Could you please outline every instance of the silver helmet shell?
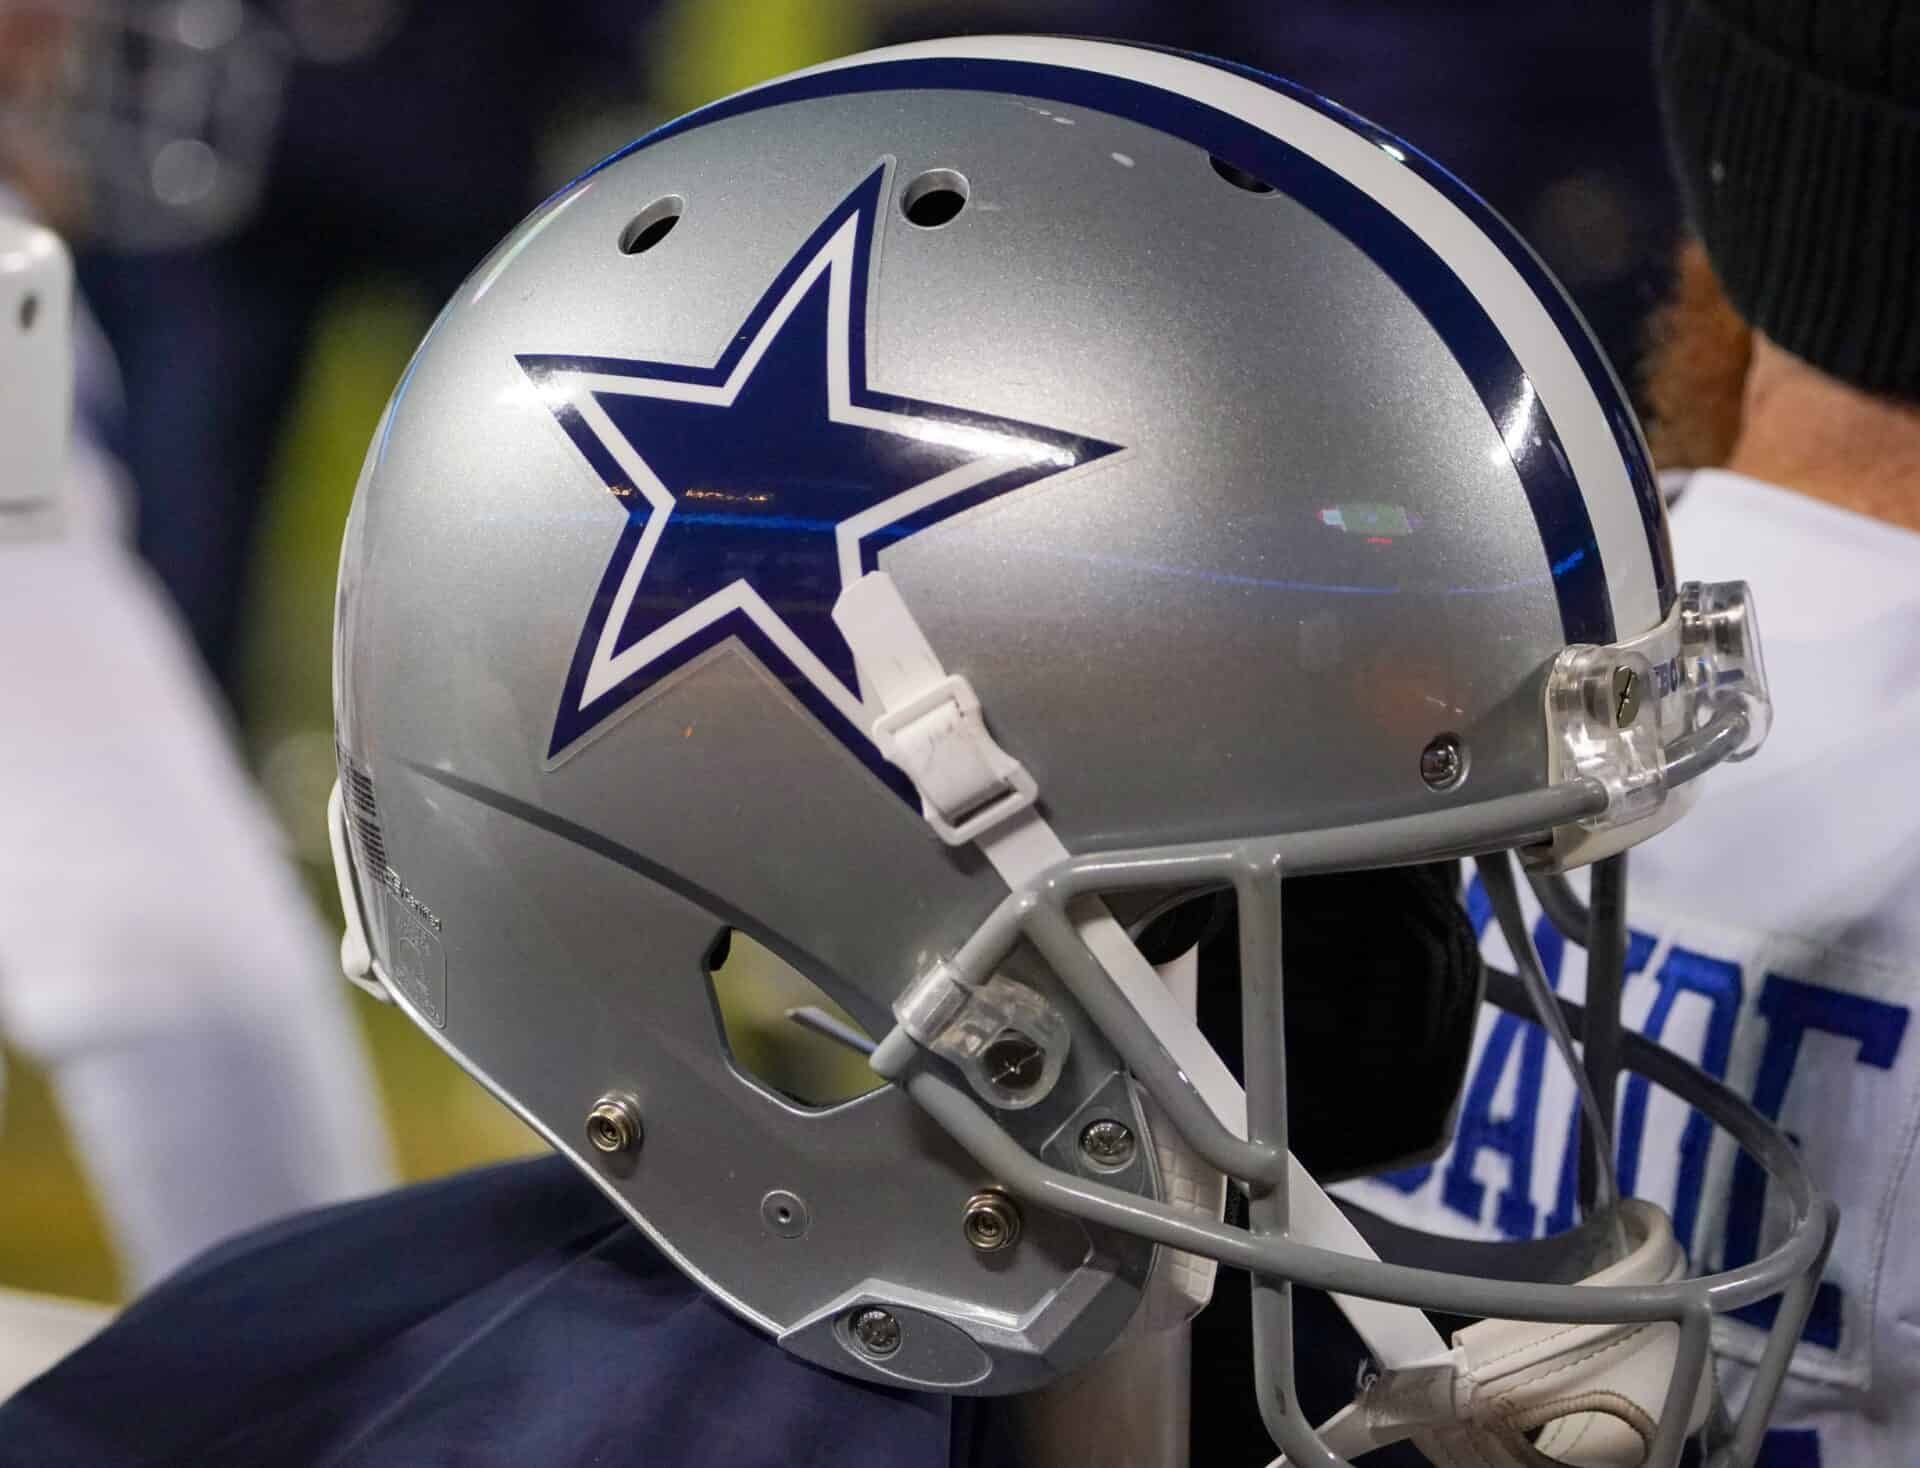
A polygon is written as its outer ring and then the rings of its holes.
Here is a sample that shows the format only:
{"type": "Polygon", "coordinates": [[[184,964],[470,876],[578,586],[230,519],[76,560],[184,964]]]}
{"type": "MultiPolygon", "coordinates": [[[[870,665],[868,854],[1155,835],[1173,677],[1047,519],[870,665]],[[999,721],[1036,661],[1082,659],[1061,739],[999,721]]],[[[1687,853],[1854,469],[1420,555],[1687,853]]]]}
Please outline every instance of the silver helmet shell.
{"type": "MultiPolygon", "coordinates": [[[[871,732],[882,706],[830,614],[848,585],[884,571],[939,664],[964,677],[1000,750],[1030,778],[1040,815],[1069,855],[1457,819],[1460,848],[1524,844],[1577,861],[1659,828],[1679,803],[1631,802],[1600,847],[1542,824],[1491,835],[1500,813],[1591,774],[1591,745],[1556,743],[1551,682],[1568,649],[1652,639],[1681,621],[1660,501],[1632,414],[1581,323],[1522,243],[1465,190],[1405,146],[1317,99],[1223,64],[1115,44],[1024,38],[897,48],[797,74],[670,123],[551,198],[488,257],[441,315],[395,393],[367,458],[342,554],[335,665],[347,904],[364,915],[371,968],[429,1034],[587,1172],[694,1278],[798,1352],[877,1379],[991,1393],[1035,1387],[1105,1350],[1138,1307],[1155,1244],[1109,1223],[1029,1206],[1018,1248],[984,1252],[960,1222],[992,1173],[897,1085],[815,1109],[762,1087],[728,1055],[706,970],[722,933],[746,932],[807,975],[876,1037],[892,1029],[904,995],[1009,902],[1009,881],[968,838],[941,840],[871,732]],[[630,1110],[643,1141],[605,1151],[584,1122],[605,1097],[630,1110]],[[893,1313],[898,1354],[862,1347],[851,1324],[871,1301],[893,1313]]],[[[1115,1039],[1030,945],[1012,941],[998,971],[1064,1027],[1044,1101],[996,1113],[1024,1151],[1070,1174],[1087,1117],[1154,1122],[1115,1039]]],[[[1146,1152],[1106,1184],[1154,1203],[1173,1190],[1146,1152]]],[[[1410,858],[1356,846],[1355,865],[1410,858]]]]}

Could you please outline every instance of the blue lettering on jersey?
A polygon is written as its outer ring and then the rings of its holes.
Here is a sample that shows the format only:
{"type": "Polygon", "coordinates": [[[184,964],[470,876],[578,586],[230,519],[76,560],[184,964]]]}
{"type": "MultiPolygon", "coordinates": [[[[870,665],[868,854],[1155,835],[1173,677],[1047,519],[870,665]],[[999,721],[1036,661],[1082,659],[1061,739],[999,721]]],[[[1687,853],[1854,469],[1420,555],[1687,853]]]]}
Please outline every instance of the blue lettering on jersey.
{"type": "MultiPolygon", "coordinates": [[[[1497,1202],[1496,1225],[1511,1238],[1532,1237],[1537,1214],[1531,1199],[1533,1153],[1546,1041],[1545,1031],[1518,1016],[1502,1014],[1494,1020],[1461,1108],[1451,1160],[1442,1184],[1442,1201],[1451,1209],[1476,1220],[1480,1217],[1486,1189],[1474,1178],[1474,1165],[1481,1151],[1491,1151],[1508,1158],[1509,1179],[1497,1202]],[[1520,1047],[1520,1068],[1511,1110],[1503,1117],[1493,1116],[1494,1097],[1516,1041],[1520,1047]]],[[[1549,983],[1556,986],[1564,956],[1564,940],[1543,916],[1533,934],[1549,983]]],[[[1477,875],[1469,884],[1465,904],[1477,938],[1483,936],[1492,916],[1491,904],[1477,875]]],[[[1424,1186],[1433,1173],[1431,1162],[1384,1175],[1379,1179],[1409,1194],[1424,1186]]]]}
{"type": "MultiPolygon", "coordinates": [[[[1769,1024],[1751,1104],[1770,1121],[1779,1118],[1805,1035],[1811,1031],[1852,1039],[1857,1045],[1857,1063],[1890,1070],[1906,1031],[1909,1009],[1771,973],[1767,974],[1756,1008],[1769,1024]]],[[[1765,1194],[1765,1175],[1757,1163],[1743,1153],[1736,1160],[1729,1206],[1724,1267],[1731,1268],[1758,1257],[1765,1194]]],[[[1842,1314],[1841,1291],[1825,1281],[1819,1286],[1801,1339],[1830,1349],[1839,1345],[1842,1314]]],[[[1732,1313],[1761,1328],[1770,1326],[1778,1311],[1778,1299],[1768,1299],[1732,1313]]]]}
{"type": "Polygon", "coordinates": [[[1810,1429],[1774,1429],[1765,1434],[1754,1468],[1823,1468],[1817,1432],[1810,1429]]]}
{"type": "MultiPolygon", "coordinates": [[[[1533,1237],[1538,1212],[1532,1200],[1533,1159],[1547,1036],[1539,1025],[1504,1012],[1494,1023],[1461,1109],[1453,1155],[1441,1183],[1444,1204],[1467,1217],[1480,1217],[1485,1188],[1473,1177],[1476,1160],[1484,1150],[1507,1157],[1509,1178],[1496,1203],[1495,1224],[1510,1238],[1533,1237]],[[1519,1069],[1511,1109],[1502,1117],[1493,1116],[1494,1096],[1516,1040],[1520,1048],[1519,1069]]],[[[1560,935],[1544,917],[1535,927],[1534,938],[1548,982],[1557,988],[1566,945],[1560,935]]]]}
{"type": "MultiPolygon", "coordinates": [[[[1491,1223],[1504,1236],[1517,1240],[1573,1227],[1580,1124],[1577,1102],[1567,1115],[1552,1209],[1542,1217],[1533,1187],[1547,1037],[1532,1020],[1501,1013],[1484,1022],[1484,1039],[1465,1089],[1453,1146],[1439,1161],[1374,1178],[1411,1196],[1440,1176],[1435,1202],[1477,1224],[1482,1223],[1487,1189],[1473,1174],[1483,1152],[1506,1158],[1509,1185],[1496,1196],[1491,1223]],[[1512,1069],[1512,1108],[1495,1115],[1495,1097],[1512,1069]]],[[[1769,1121],[1781,1120],[1809,1033],[1853,1042],[1853,1062],[1885,1073],[1895,1066],[1909,1026],[1910,1007],[1768,971],[1754,1000],[1749,1033],[1760,1049],[1750,1101],[1769,1121]]],[[[1673,1158],[1645,1152],[1651,1084],[1631,1072],[1623,1080],[1617,1119],[1617,1159],[1622,1192],[1659,1191],[1660,1171],[1670,1165],[1675,1233],[1704,1262],[1713,1252],[1713,1241],[1697,1239],[1714,1127],[1698,1112],[1688,1111],[1673,1158]]],[[[1677,944],[1670,947],[1650,980],[1657,988],[1639,1032],[1663,1040],[1684,994],[1705,1001],[1707,1014],[1696,1063],[1714,1079],[1726,1080],[1748,990],[1742,964],[1677,944]]],[[[1766,1176],[1756,1161],[1739,1152],[1734,1162],[1719,1268],[1750,1263],[1762,1248],[1766,1176]]],[[[1823,1468],[1819,1433],[1798,1427],[1771,1430],[1764,1439],[1756,1468],[1823,1468]]],[[[1810,1346],[1840,1348],[1846,1299],[1837,1282],[1821,1281],[1800,1338],[1810,1346]]],[[[1543,916],[1533,934],[1549,982],[1558,988],[1565,957],[1564,942],[1543,916]]],[[[1627,975],[1644,975],[1658,944],[1652,934],[1631,930],[1626,958],[1627,975]]],[[[1465,904],[1478,937],[1484,938],[1493,913],[1478,879],[1469,885],[1465,904]]],[[[1734,1317],[1764,1330],[1778,1314],[1777,1297],[1731,1313],[1734,1317]]]]}
{"type": "MultiPolygon", "coordinates": [[[[1654,978],[1659,991],[1641,1032],[1649,1039],[1660,1040],[1677,997],[1686,992],[1706,998],[1711,1010],[1704,1045],[1698,1064],[1714,1080],[1725,1079],[1743,994],[1740,965],[1677,946],[1669,950],[1654,978]]],[[[1690,1111],[1681,1135],[1673,1212],[1676,1237],[1691,1247],[1713,1134],[1713,1124],[1698,1111],[1690,1111]]],[[[1633,1195],[1637,1184],[1648,1108],[1649,1082],[1637,1074],[1629,1076],[1623,1089],[1618,1159],[1619,1181],[1623,1194],[1633,1195]]],[[[1636,932],[1632,936],[1633,945],[1644,944],[1639,966],[1643,968],[1654,939],[1636,932]]]]}
{"type": "MultiPolygon", "coordinates": [[[[1409,1195],[1421,1189],[1443,1165],[1439,1201],[1462,1218],[1481,1220],[1487,1191],[1474,1172],[1483,1152],[1506,1158],[1509,1180],[1496,1199],[1492,1223],[1508,1239],[1562,1232],[1574,1225],[1580,1122],[1577,1102],[1567,1117],[1553,1206],[1543,1221],[1533,1200],[1534,1160],[1548,1037],[1533,1020],[1502,1012],[1491,1022],[1465,1092],[1449,1157],[1377,1178],[1409,1195]],[[1501,1083],[1518,1050],[1512,1102],[1502,1115],[1493,1110],[1501,1083]]],[[[1903,1039],[1910,1013],[1907,1008],[1769,973],[1755,1007],[1769,1025],[1751,1100],[1769,1120],[1779,1120],[1804,1035],[1811,1031],[1853,1039],[1859,1063],[1890,1070],[1903,1039]]],[[[1744,995],[1742,968],[1733,962],[1675,944],[1652,977],[1658,989],[1640,1032],[1660,1040],[1682,994],[1705,999],[1710,1011],[1698,1064],[1709,1076],[1725,1080],[1744,995]]],[[[1697,1226],[1714,1128],[1705,1115],[1690,1110],[1674,1160],[1673,1215],[1676,1235],[1698,1253],[1697,1226]]],[[[1733,1268],[1758,1256],[1766,1176],[1757,1163],[1742,1152],[1735,1161],[1722,1267],[1733,1268]]],[[[1629,1074],[1622,1088],[1616,1131],[1616,1160],[1623,1193],[1639,1190],[1651,1087],[1644,1077],[1629,1074]]],[[[1802,1339],[1831,1348],[1839,1343],[1843,1298],[1837,1284],[1820,1284],[1802,1339]]],[[[1532,932],[1547,979],[1557,990],[1565,955],[1563,938],[1543,915],[1532,932]]],[[[1625,960],[1628,977],[1643,972],[1657,944],[1653,935],[1632,929],[1625,960]]],[[[1477,877],[1469,886],[1465,904],[1477,936],[1483,938],[1493,912],[1477,877]]],[[[1734,1312],[1735,1316],[1765,1329],[1777,1315],[1777,1298],[1734,1312]]]]}
{"type": "Polygon", "coordinates": [[[877,391],[868,385],[868,291],[886,172],[882,165],[858,185],[776,274],[713,365],[525,354],[519,363],[581,453],[628,515],[576,644],[546,753],[557,759],[673,671],[722,641],[736,637],[847,747],[910,804],[918,798],[870,741],[852,654],[830,615],[843,586],[875,567],[878,550],[985,501],[1115,453],[1118,446],[1066,431],[877,391]]]}
{"type": "MultiPolygon", "coordinates": [[[[1569,1110],[1554,1208],[1547,1220],[1545,1231],[1552,1234],[1571,1228],[1577,1220],[1575,1203],[1582,1124],[1578,1104],[1569,1110]]],[[[1616,1131],[1616,1170],[1623,1193],[1632,1194],[1631,1172],[1637,1170],[1645,1120],[1644,1097],[1637,1116],[1631,1106],[1633,1095],[1629,1088],[1616,1131]]],[[[1629,978],[1643,971],[1656,945],[1652,935],[1629,929],[1623,976],[1629,978]]]]}

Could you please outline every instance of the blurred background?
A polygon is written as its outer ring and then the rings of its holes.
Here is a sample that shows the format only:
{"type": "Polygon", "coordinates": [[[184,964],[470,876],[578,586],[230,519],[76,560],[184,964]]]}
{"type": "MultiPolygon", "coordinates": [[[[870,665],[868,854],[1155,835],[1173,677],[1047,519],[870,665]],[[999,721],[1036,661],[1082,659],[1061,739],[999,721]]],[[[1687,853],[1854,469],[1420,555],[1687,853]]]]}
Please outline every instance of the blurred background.
{"type": "MultiPolygon", "coordinates": [[[[870,45],[962,32],[1049,31],[1115,36],[1210,52],[1291,77],[1403,135],[1488,197],[1560,275],[1621,373],[1631,382],[1647,315],[1665,293],[1679,223],[1653,109],[1650,0],[1555,0],[1315,0],[1311,3],[1113,0],[657,0],[36,0],[0,0],[0,178],[75,243],[81,290],[118,362],[124,405],[95,430],[127,472],[137,510],[133,542],[178,610],[327,928],[339,924],[323,812],[334,773],[329,691],[332,594],[341,531],[367,440],[412,348],[457,282],[538,199],[654,122],[777,73],[870,45]]],[[[114,1302],[129,1286],[49,1078],[24,1052],[8,1048],[0,1128],[0,1285],[114,1302]]],[[[350,1008],[370,1054],[397,1175],[412,1180],[541,1146],[396,1012],[354,995],[350,1008]]],[[[761,956],[736,952],[728,967],[752,995],[729,1010],[729,1038],[744,1058],[787,1026],[785,1007],[810,1001],[761,956]]],[[[833,1090],[830,1076],[796,1076],[792,1089],[833,1090]]]]}

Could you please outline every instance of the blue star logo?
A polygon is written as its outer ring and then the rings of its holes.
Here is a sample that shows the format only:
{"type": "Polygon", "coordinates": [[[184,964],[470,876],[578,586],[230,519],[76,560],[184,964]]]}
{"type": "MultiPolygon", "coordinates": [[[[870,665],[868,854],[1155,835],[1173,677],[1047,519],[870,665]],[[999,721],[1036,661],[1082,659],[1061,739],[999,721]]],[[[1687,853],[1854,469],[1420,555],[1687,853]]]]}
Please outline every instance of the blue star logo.
{"type": "Polygon", "coordinates": [[[874,237],[887,171],[884,163],[852,191],[779,272],[713,366],[534,354],[518,358],[580,452],[626,509],[628,517],[598,589],[567,674],[547,756],[558,759],[678,668],[729,638],[738,638],[788,690],[890,786],[912,800],[910,788],[874,748],[852,654],[830,616],[842,588],[876,566],[879,550],[988,500],[1117,452],[1117,446],[1077,434],[873,390],[867,383],[866,326],[874,237]]]}

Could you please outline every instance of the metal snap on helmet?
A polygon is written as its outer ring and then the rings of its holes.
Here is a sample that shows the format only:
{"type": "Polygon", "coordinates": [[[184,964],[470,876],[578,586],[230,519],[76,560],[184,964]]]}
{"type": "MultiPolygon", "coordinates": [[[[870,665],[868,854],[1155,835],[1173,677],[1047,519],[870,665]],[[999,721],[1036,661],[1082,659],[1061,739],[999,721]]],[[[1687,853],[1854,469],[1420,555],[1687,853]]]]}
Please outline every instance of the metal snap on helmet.
{"type": "Polygon", "coordinates": [[[1216,1261],[1251,1271],[1263,1417],[1291,1461],[1324,1466],[1407,1437],[1438,1463],[1673,1462],[1695,1432],[1716,1464],[1751,1462],[1833,1226],[1784,1137],[1713,1080],[1619,1027],[1616,983],[1586,1013],[1548,997],[1518,913],[1508,853],[1518,851],[1603,978],[1624,950],[1617,853],[1678,817],[1693,779],[1759,745],[1770,707],[1745,587],[1675,584],[1662,509],[1634,418],[1582,323],[1527,248],[1469,192],[1406,145],[1285,82],[1219,62],[1116,44],[1020,37],[913,45],[849,58],[738,94],[661,128],[551,198],[488,257],[441,315],[395,393],[367,458],[343,552],[335,655],[340,784],[331,809],[353,974],[383,993],[589,1176],[694,1279],[793,1353],[855,1377],[963,1393],[1031,1390],[1204,1303],[1216,1261]],[[1287,1151],[1279,919],[1283,877],[1475,855],[1516,931],[1520,974],[1490,979],[1490,997],[1586,1038],[1593,1206],[1536,1277],[1452,1273],[1381,1260],[1287,1151]],[[1693,1278],[1664,1213],[1611,1193],[1604,1131],[1619,1063],[1686,1097],[1761,1161],[1789,1221],[1773,1251],[1737,1271],[1693,1278]],[[770,950],[844,1011],[799,1017],[866,1053],[871,1090],[811,1105],[769,1083],[729,1040],[713,973],[739,940],[770,950]],[[1114,912],[1224,886],[1238,898],[1246,1059],[1244,1092],[1114,912]],[[1332,1290],[1379,1367],[1356,1404],[1317,1430],[1294,1406],[1286,1282],[1332,1290]],[[1719,1409],[1707,1350],[1712,1315],[1785,1292],[1740,1419],[1719,1409]],[[1553,873],[1598,860],[1590,913],[1553,873]],[[1222,1222],[1223,1176],[1248,1186],[1250,1224],[1222,1222]],[[1423,1310],[1481,1317],[1448,1343],[1423,1310]]]}

